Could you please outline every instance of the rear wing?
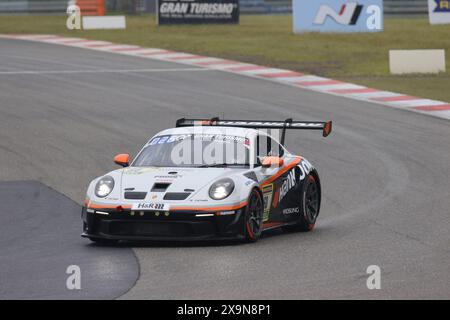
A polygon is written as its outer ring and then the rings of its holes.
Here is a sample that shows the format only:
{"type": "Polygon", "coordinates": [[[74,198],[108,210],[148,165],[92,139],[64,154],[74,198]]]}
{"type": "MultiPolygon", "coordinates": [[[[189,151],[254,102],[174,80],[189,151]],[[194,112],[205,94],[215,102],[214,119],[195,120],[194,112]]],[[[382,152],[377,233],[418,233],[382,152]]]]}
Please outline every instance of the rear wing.
{"type": "Polygon", "coordinates": [[[281,143],[284,144],[286,129],[311,130],[321,130],[323,137],[327,137],[332,132],[332,121],[325,122],[305,121],[294,121],[290,118],[283,121],[257,120],[222,120],[218,118],[206,119],[190,119],[182,118],[177,120],[176,127],[205,126],[230,127],[250,128],[257,129],[269,128],[272,129],[282,129],[281,143]]]}

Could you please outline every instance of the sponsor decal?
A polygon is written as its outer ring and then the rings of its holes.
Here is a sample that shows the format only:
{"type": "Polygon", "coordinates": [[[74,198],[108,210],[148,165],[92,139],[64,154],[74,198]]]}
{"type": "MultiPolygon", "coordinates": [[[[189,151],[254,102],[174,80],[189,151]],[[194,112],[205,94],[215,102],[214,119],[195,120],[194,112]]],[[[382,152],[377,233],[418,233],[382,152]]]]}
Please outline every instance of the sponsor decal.
{"type": "Polygon", "coordinates": [[[293,208],[288,208],[283,210],[283,214],[287,215],[295,213],[299,213],[300,210],[299,207],[295,207],[293,208]]]}
{"type": "Polygon", "coordinates": [[[185,134],[181,135],[159,136],[152,139],[147,145],[154,145],[177,142],[188,139],[194,140],[207,141],[211,141],[227,143],[238,143],[248,145],[250,144],[250,140],[246,137],[230,135],[216,134],[185,134]]]}
{"type": "Polygon", "coordinates": [[[162,169],[160,168],[152,167],[142,168],[134,167],[130,167],[125,169],[124,169],[123,173],[127,175],[139,175],[144,174],[150,172],[159,171],[162,169]]]}
{"type": "Polygon", "coordinates": [[[159,25],[168,24],[195,24],[218,23],[239,23],[239,0],[159,0],[157,7],[157,20],[159,25]]]}
{"type": "Polygon", "coordinates": [[[273,188],[274,188],[273,184],[271,184],[264,186],[262,189],[264,206],[263,221],[263,222],[268,220],[269,219],[270,211],[270,206],[272,201],[273,195],[273,188]]]}
{"type": "Polygon", "coordinates": [[[290,190],[296,186],[295,169],[295,168],[289,172],[287,176],[283,182],[281,188],[280,186],[279,199],[278,201],[281,202],[282,200],[290,190]]]}
{"type": "Polygon", "coordinates": [[[300,173],[299,180],[300,181],[304,180],[307,175],[312,171],[314,167],[312,166],[310,162],[303,158],[300,162],[297,167],[300,169],[300,173]]]}
{"type": "Polygon", "coordinates": [[[164,136],[160,137],[157,143],[158,144],[162,144],[166,143],[169,139],[169,136],[164,136]]]}
{"type": "Polygon", "coordinates": [[[313,167],[306,159],[302,158],[299,164],[294,168],[290,170],[288,174],[284,179],[282,184],[279,190],[279,197],[278,202],[281,202],[288,192],[296,186],[298,181],[303,181],[310,172],[312,171],[313,167]],[[297,181],[296,175],[296,169],[299,172],[298,177],[297,181]]]}
{"type": "Polygon", "coordinates": [[[164,203],[144,202],[139,202],[141,203],[136,203],[132,205],[132,210],[151,210],[168,211],[169,209],[169,205],[164,203]]]}
{"type": "Polygon", "coordinates": [[[164,182],[162,181],[169,182],[173,182],[173,180],[177,178],[181,178],[183,176],[179,174],[175,174],[173,175],[158,175],[153,178],[157,179],[162,180],[158,182],[164,182]]]}
{"type": "Polygon", "coordinates": [[[192,135],[187,134],[183,134],[181,135],[172,135],[158,136],[152,139],[148,144],[149,145],[154,145],[168,143],[172,143],[183,140],[190,137],[192,135]]]}
{"type": "Polygon", "coordinates": [[[242,127],[248,126],[277,127],[283,128],[284,126],[289,127],[294,127],[315,128],[320,128],[324,125],[322,123],[306,122],[305,123],[299,122],[295,123],[273,122],[250,121],[218,121],[217,124],[223,126],[244,126],[242,127]]]}
{"type": "Polygon", "coordinates": [[[274,196],[273,197],[272,203],[272,207],[275,208],[278,206],[279,202],[279,197],[280,189],[277,189],[275,192],[274,196]]]}

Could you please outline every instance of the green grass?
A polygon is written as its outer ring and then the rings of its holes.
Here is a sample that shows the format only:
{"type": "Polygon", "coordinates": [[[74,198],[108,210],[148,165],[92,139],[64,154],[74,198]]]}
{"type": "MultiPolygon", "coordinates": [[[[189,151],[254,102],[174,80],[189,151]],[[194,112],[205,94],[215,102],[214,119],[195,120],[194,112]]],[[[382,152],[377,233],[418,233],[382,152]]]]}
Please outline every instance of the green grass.
{"type": "Polygon", "coordinates": [[[450,25],[430,26],[426,18],[386,18],[384,32],[375,34],[323,34],[313,33],[298,35],[293,34],[291,16],[247,16],[243,15],[240,25],[156,26],[154,16],[127,16],[127,30],[79,31],[68,31],[65,26],[65,16],[0,16],[0,33],[48,33],[110,41],[114,42],[169,49],[220,57],[270,66],[295,70],[322,76],[330,77],[382,89],[395,91],[428,98],[450,101],[449,78],[450,54],[450,25]],[[447,72],[439,75],[421,75],[393,76],[389,74],[388,61],[388,50],[393,49],[446,49],[447,57],[447,72]]]}

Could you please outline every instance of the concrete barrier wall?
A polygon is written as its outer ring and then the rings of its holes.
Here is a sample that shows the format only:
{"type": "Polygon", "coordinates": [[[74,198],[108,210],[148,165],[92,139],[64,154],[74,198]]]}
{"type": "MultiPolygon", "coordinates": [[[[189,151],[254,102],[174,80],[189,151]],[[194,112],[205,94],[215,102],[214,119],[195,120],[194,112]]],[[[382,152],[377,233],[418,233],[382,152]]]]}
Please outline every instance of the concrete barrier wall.
{"type": "Polygon", "coordinates": [[[434,73],[445,72],[446,70],[445,52],[442,48],[437,50],[390,50],[389,54],[390,66],[390,72],[393,74],[424,73],[434,73]]]}

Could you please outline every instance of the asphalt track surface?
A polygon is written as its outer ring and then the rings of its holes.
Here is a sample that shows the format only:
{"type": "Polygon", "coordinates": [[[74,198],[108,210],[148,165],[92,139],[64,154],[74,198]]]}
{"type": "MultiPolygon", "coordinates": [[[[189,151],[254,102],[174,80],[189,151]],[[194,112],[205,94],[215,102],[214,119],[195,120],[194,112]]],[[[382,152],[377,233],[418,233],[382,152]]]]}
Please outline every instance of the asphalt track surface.
{"type": "Polygon", "coordinates": [[[79,237],[80,206],[63,195],[36,181],[0,182],[0,198],[2,205],[0,221],[2,227],[0,237],[1,242],[0,255],[2,269],[0,273],[0,299],[112,299],[125,293],[136,281],[138,274],[138,265],[133,253],[127,248],[110,248],[88,245],[79,237]],[[66,282],[73,284],[70,277],[74,271],[67,267],[75,265],[80,268],[80,280],[81,290],[68,290],[66,282]]]}
{"type": "MultiPolygon", "coordinates": [[[[448,121],[373,104],[311,92],[267,81],[211,70],[206,71],[171,63],[73,48],[15,40],[0,40],[0,181],[39,181],[12,183],[22,203],[19,211],[11,203],[1,209],[1,287],[12,288],[7,292],[1,291],[1,298],[53,297],[60,293],[64,279],[53,279],[59,283],[49,285],[38,281],[24,283],[21,272],[4,271],[3,265],[26,271],[32,265],[38,278],[48,267],[63,273],[67,264],[87,263],[86,277],[94,280],[108,270],[110,279],[122,279],[99,293],[88,286],[82,290],[85,297],[139,299],[185,298],[190,299],[222,299],[417,298],[450,298],[450,127],[448,121]],[[144,244],[114,248],[91,245],[72,231],[82,229],[73,203],[66,202],[67,210],[52,210],[52,200],[45,211],[30,215],[25,208],[33,206],[32,189],[47,186],[55,190],[45,195],[50,200],[64,195],[78,204],[82,202],[87,184],[94,177],[116,168],[111,159],[117,153],[128,152],[134,155],[151,135],[175,124],[176,119],[185,116],[217,117],[251,119],[275,119],[334,120],[334,133],[326,139],[316,132],[293,132],[288,135],[287,148],[305,156],[318,168],[323,184],[323,204],[316,229],[311,233],[292,233],[272,232],[255,244],[240,245],[225,243],[201,244],[144,244]],[[366,267],[377,264],[381,269],[381,290],[367,290],[366,267]],[[75,259],[50,259],[39,251],[44,236],[48,252],[75,259]],[[59,228],[46,234],[35,232],[35,227],[48,224],[59,228]],[[30,256],[15,253],[24,250],[24,243],[37,242],[30,256]],[[99,260],[97,268],[89,268],[95,255],[101,255],[106,262],[99,260]],[[22,235],[10,240],[18,229],[22,235]],[[131,254],[131,249],[135,253],[139,266],[131,254]],[[135,285],[133,277],[139,275],[135,285]]],[[[2,182],[0,198],[2,203],[14,196],[2,182]]]]}

